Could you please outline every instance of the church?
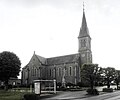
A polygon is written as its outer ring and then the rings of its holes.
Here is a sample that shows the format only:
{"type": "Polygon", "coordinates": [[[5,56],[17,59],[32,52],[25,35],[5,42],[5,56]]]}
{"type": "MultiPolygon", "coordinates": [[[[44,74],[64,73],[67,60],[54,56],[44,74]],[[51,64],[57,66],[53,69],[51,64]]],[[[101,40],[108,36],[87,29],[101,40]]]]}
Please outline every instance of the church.
{"type": "Polygon", "coordinates": [[[42,57],[38,55],[34,52],[34,53],[28,64],[24,67],[22,69],[22,84],[26,85],[31,84],[32,84],[34,80],[40,80],[38,79],[47,80],[51,80],[56,79],[57,84],[58,83],[65,84],[69,83],[76,84],[79,82],[81,82],[81,77],[80,72],[81,66],[85,63],[92,63],[92,58],[91,43],[91,39],[88,28],[86,20],[84,8],[83,11],[82,22],[78,38],[78,52],[74,54],[67,55],[55,57],[49,58],[42,57]]]}

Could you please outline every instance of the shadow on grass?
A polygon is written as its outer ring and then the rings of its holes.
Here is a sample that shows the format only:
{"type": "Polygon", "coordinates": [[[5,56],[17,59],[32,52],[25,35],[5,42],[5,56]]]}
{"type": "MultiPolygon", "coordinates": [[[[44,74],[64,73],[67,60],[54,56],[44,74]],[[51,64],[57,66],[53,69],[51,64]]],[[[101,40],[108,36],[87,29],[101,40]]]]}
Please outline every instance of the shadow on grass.
{"type": "Polygon", "coordinates": [[[16,92],[10,91],[8,91],[0,90],[0,100],[22,100],[22,99],[24,95],[25,94],[27,93],[25,92],[18,92],[14,91],[16,92]]]}

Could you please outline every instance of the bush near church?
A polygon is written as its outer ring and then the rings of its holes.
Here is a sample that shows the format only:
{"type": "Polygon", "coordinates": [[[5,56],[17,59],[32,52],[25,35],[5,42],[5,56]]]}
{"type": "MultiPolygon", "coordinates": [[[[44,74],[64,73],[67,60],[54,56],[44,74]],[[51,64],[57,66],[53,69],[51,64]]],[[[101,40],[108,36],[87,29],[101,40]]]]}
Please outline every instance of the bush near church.
{"type": "Polygon", "coordinates": [[[78,81],[77,86],[82,87],[89,87],[89,86],[88,82],[83,81],[85,82],[83,83],[84,82],[79,82],[78,81]]]}
{"type": "Polygon", "coordinates": [[[24,100],[39,100],[39,97],[35,94],[25,94],[24,96],[24,100]]]}
{"type": "Polygon", "coordinates": [[[103,92],[113,92],[113,88],[103,88],[103,92]]]}
{"type": "Polygon", "coordinates": [[[96,89],[87,89],[87,91],[86,92],[90,95],[99,95],[99,91],[96,89]]]}

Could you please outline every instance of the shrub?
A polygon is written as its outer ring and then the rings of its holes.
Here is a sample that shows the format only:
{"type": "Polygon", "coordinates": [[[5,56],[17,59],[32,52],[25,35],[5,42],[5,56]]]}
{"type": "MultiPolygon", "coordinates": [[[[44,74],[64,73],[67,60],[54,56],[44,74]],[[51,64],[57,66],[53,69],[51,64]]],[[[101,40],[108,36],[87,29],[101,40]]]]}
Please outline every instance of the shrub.
{"type": "Polygon", "coordinates": [[[120,88],[119,86],[117,90],[120,90],[120,88]]]}
{"type": "Polygon", "coordinates": [[[99,82],[99,86],[103,86],[105,85],[101,82],[100,84],[99,82]]]}
{"type": "Polygon", "coordinates": [[[60,89],[62,91],[66,91],[68,89],[62,86],[60,89]]]}
{"type": "Polygon", "coordinates": [[[12,85],[8,85],[8,89],[12,89],[12,85]]]}
{"type": "Polygon", "coordinates": [[[25,100],[39,100],[38,96],[35,94],[25,94],[24,97],[25,100]]]}
{"type": "Polygon", "coordinates": [[[67,83],[66,86],[73,86],[75,85],[71,83],[67,83]]]}
{"type": "Polygon", "coordinates": [[[59,88],[63,85],[61,84],[63,83],[59,82],[58,81],[57,86],[59,86],[59,88]]]}
{"type": "Polygon", "coordinates": [[[116,88],[113,89],[115,90],[120,90],[120,87],[116,88]]]}
{"type": "Polygon", "coordinates": [[[83,83],[82,82],[79,82],[78,81],[77,86],[82,87],[83,85],[83,83]]]}
{"type": "Polygon", "coordinates": [[[87,91],[86,92],[90,95],[99,95],[99,91],[96,89],[87,89],[87,91]]]}
{"type": "Polygon", "coordinates": [[[6,87],[4,86],[0,86],[0,89],[4,89],[6,87]]]}
{"type": "Polygon", "coordinates": [[[86,82],[79,82],[78,81],[77,86],[82,87],[89,87],[89,84],[86,82]]]}
{"type": "Polygon", "coordinates": [[[113,92],[113,89],[111,88],[103,88],[103,92],[113,92]]]}

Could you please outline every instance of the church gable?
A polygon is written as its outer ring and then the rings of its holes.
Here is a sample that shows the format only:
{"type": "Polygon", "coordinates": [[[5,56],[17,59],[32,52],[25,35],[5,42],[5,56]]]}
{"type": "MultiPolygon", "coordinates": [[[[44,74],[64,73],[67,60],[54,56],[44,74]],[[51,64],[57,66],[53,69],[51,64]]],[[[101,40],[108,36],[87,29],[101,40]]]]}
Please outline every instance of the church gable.
{"type": "Polygon", "coordinates": [[[45,65],[46,63],[46,59],[42,57],[35,54],[34,54],[31,59],[29,63],[27,64],[31,66],[35,65],[39,66],[37,65],[45,65]]]}

